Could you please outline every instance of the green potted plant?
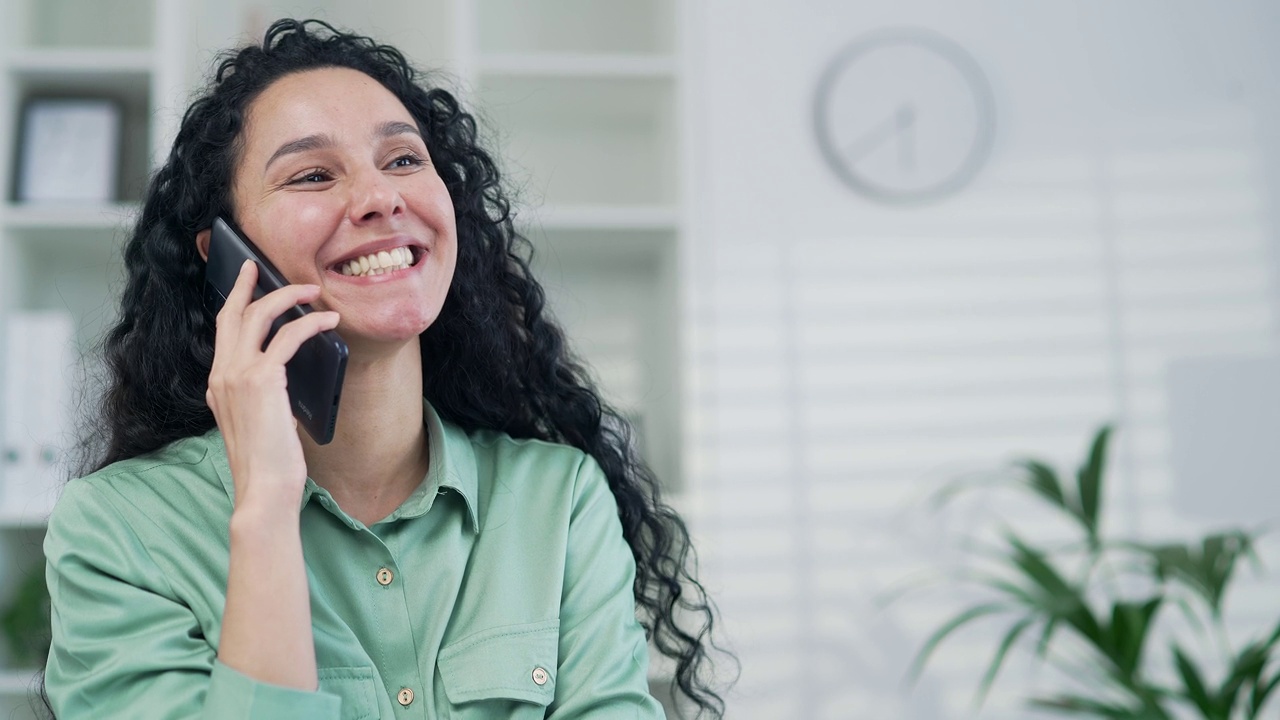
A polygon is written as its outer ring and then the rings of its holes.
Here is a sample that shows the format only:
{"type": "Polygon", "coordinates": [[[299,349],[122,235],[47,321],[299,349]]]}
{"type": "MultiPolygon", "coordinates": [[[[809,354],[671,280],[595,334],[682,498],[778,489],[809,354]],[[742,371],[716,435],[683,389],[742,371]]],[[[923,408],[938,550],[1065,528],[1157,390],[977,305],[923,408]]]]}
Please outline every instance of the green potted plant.
{"type": "MultiPolygon", "coordinates": [[[[1240,560],[1254,556],[1256,533],[1234,528],[1188,542],[1151,544],[1109,536],[1103,526],[1104,473],[1111,427],[1099,429],[1073,482],[1067,482],[1048,464],[1030,458],[1012,463],[1012,478],[978,485],[991,493],[1010,486],[1066,520],[1075,537],[1063,543],[1036,543],[1007,526],[999,528],[994,541],[966,545],[964,569],[954,573],[955,580],[975,588],[983,600],[962,610],[932,633],[918,651],[909,674],[917,679],[934,651],[958,629],[982,620],[1001,620],[1004,631],[981,680],[976,699],[980,705],[1011,653],[1024,653],[1043,663],[1055,663],[1062,640],[1070,642],[1080,668],[1080,647],[1092,677],[1063,690],[1029,698],[1030,705],[1072,716],[1132,720],[1170,720],[1190,714],[1210,720],[1231,720],[1280,717],[1280,702],[1273,702],[1280,679],[1280,624],[1237,648],[1227,639],[1224,600],[1240,560]],[[1160,633],[1152,631],[1164,620],[1170,620],[1160,633]],[[1192,642],[1210,650],[1194,653],[1192,642]]],[[[938,496],[939,506],[976,486],[973,482],[951,484],[938,496]]]]}
{"type": "Polygon", "coordinates": [[[3,633],[8,647],[10,662],[17,667],[43,667],[49,652],[50,640],[50,601],[46,583],[43,563],[26,574],[9,604],[0,614],[0,629],[3,633]]]}

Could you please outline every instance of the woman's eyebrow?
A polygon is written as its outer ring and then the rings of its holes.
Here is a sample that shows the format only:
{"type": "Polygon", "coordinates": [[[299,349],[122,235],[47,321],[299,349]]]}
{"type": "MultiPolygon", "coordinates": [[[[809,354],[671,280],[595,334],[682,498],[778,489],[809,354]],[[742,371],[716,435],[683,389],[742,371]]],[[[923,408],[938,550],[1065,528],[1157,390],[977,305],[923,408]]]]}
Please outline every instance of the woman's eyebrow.
{"type": "Polygon", "coordinates": [[[322,134],[315,134],[288,142],[279,147],[266,163],[264,170],[269,167],[276,160],[286,155],[332,147],[335,143],[332,137],[322,134]]]}
{"type": "MultiPolygon", "coordinates": [[[[314,134],[285,143],[277,149],[265,164],[264,169],[269,168],[274,161],[286,155],[331,147],[335,144],[333,138],[324,134],[314,134]]],[[[379,125],[376,130],[375,135],[382,138],[386,138],[404,134],[411,134],[421,139],[421,134],[417,126],[401,121],[387,121],[379,125]]]]}
{"type": "Polygon", "coordinates": [[[421,134],[418,128],[414,125],[401,121],[388,121],[379,125],[377,129],[377,136],[385,138],[403,134],[411,134],[421,138],[421,134]]]}

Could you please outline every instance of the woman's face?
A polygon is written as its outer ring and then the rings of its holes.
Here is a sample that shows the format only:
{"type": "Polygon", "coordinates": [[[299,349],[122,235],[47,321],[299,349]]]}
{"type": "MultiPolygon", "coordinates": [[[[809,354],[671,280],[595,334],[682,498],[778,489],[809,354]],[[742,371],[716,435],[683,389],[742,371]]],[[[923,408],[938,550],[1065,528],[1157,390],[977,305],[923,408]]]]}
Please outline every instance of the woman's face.
{"type": "Polygon", "coordinates": [[[437,173],[413,117],[392,93],[363,73],[346,68],[325,68],[288,75],[272,84],[251,103],[247,114],[243,148],[234,175],[232,191],[236,222],[291,283],[320,285],[321,293],[314,307],[340,312],[338,331],[353,347],[402,342],[423,332],[439,315],[455,268],[457,249],[454,211],[448,191],[437,173]]]}

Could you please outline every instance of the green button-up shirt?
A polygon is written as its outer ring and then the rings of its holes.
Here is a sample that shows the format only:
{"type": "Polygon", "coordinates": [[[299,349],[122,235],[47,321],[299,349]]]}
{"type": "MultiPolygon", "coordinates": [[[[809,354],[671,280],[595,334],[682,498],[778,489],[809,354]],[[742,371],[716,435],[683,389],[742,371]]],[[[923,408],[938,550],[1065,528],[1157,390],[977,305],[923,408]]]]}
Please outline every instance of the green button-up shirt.
{"type": "Polygon", "coordinates": [[[634,562],[621,531],[615,500],[595,460],[573,448],[486,431],[471,434],[443,421],[426,405],[431,467],[421,486],[392,514],[369,528],[340,509],[329,493],[308,478],[301,510],[301,532],[309,583],[319,683],[314,693],[257,682],[216,660],[225,600],[233,485],[220,432],[181,440],[149,455],[120,462],[68,485],[49,522],[45,543],[54,635],[46,672],[48,696],[60,720],[170,717],[303,719],[446,718],[454,720],[510,718],[662,718],[662,708],[647,692],[647,645],[636,617],[633,592],[634,562]]]}

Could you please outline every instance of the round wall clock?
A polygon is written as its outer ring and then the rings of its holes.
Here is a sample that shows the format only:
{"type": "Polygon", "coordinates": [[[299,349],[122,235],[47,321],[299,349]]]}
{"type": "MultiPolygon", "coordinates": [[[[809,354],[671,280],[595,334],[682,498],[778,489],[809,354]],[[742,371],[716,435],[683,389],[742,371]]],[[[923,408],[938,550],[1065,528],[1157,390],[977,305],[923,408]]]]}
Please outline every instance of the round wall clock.
{"type": "Polygon", "coordinates": [[[891,203],[919,203],[941,199],[963,188],[983,166],[990,153],[995,125],[995,108],[992,90],[977,62],[959,45],[942,35],[923,29],[893,29],[860,37],[842,50],[826,66],[818,82],[814,106],[814,127],[818,145],[828,166],[843,183],[856,192],[874,200],[891,203]]]}

